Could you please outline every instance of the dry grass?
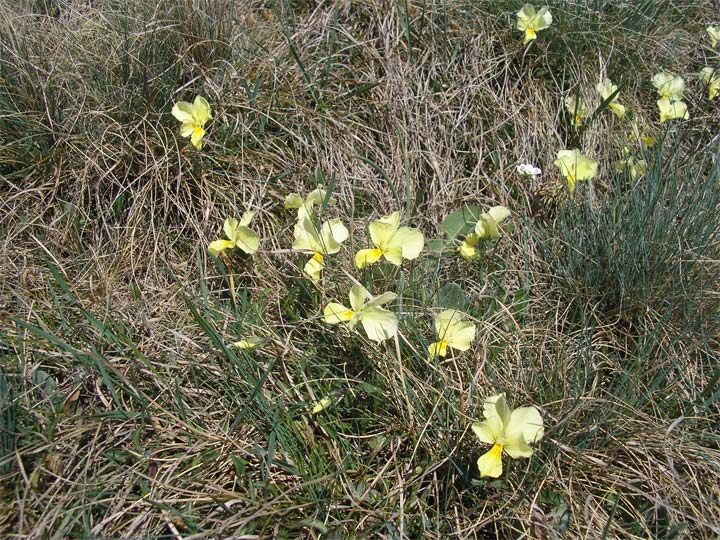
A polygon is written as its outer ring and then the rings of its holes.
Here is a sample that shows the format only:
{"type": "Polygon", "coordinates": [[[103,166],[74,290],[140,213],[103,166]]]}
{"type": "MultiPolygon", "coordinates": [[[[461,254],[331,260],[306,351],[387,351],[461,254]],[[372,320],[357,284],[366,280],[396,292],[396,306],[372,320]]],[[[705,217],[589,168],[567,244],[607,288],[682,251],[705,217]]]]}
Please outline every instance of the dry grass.
{"type": "Polygon", "coordinates": [[[514,2],[349,2],[30,0],[0,7],[0,249],[1,533],[9,538],[660,538],[717,538],[720,534],[717,320],[711,314],[718,297],[716,234],[698,232],[663,252],[696,265],[671,267],[661,279],[625,268],[657,288],[649,298],[681,298],[671,309],[659,303],[631,313],[602,305],[604,279],[583,298],[567,278],[568,268],[582,268],[584,247],[567,236],[586,219],[575,207],[613,208],[619,177],[611,172],[629,128],[605,112],[579,133],[569,126],[562,102],[578,87],[589,100],[600,72],[623,84],[621,98],[640,125],[665,140],[667,149],[646,156],[678,174],[677,190],[692,185],[689,172],[707,176],[707,197],[693,199],[703,221],[717,223],[717,164],[717,105],[708,104],[693,72],[719,56],[699,43],[711,3],[660,6],[653,13],[619,4],[610,15],[594,4],[552,3],[556,24],[525,50],[513,25],[514,2]],[[399,208],[432,239],[445,215],[464,204],[507,205],[514,215],[504,237],[477,264],[428,254],[400,272],[388,267],[360,275],[351,264],[369,221],[399,208]],[[547,433],[532,459],[508,463],[500,480],[479,479],[475,462],[483,449],[470,430],[486,396],[505,391],[515,405],[536,404],[543,412],[547,433]],[[348,223],[352,237],[316,287],[299,273],[306,258],[289,253],[294,215],[281,207],[285,194],[311,190],[317,182],[332,186],[337,203],[325,212],[348,223]],[[347,299],[347,271],[377,291],[396,290],[401,297],[402,331],[396,343],[379,345],[321,322],[322,305],[347,299]],[[460,300],[479,326],[472,350],[437,363],[425,361],[434,310],[460,300]],[[231,259],[238,300],[232,303],[224,266],[206,253],[225,217],[255,209],[253,226],[264,240],[258,255],[231,259]],[[657,125],[650,76],[662,68],[684,74],[693,119],[669,130],[657,125]],[[601,176],[569,203],[552,164],[558,149],[580,147],[600,162],[601,176]],[[179,138],[171,104],[205,95],[215,112],[201,153],[179,138]],[[696,272],[686,294],[663,294],[673,273],[696,272]],[[226,345],[253,332],[269,341],[250,355],[226,345]],[[544,168],[542,180],[519,179],[514,164],[529,161],[544,168]],[[573,246],[578,259],[565,263],[547,255],[559,246],[573,246]],[[334,404],[317,416],[307,411],[325,395],[334,404]]]}

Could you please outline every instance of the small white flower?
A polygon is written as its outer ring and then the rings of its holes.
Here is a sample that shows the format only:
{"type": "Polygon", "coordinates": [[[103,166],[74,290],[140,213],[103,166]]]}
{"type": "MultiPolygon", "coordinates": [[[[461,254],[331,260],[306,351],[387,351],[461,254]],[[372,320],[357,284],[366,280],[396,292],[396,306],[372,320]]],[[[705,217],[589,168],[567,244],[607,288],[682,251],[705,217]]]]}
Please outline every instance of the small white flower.
{"type": "Polygon", "coordinates": [[[540,175],[542,173],[541,169],[532,165],[533,164],[526,163],[522,164],[516,165],[516,169],[519,174],[525,176],[530,176],[532,177],[540,175]]]}

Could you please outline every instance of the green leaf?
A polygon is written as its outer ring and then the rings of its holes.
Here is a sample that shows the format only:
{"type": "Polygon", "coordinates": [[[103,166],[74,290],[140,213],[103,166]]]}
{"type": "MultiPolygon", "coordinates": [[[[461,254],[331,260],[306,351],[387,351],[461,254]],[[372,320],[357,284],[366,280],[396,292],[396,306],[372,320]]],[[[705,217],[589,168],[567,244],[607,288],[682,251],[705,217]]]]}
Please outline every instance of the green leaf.
{"type": "Polygon", "coordinates": [[[456,210],[450,213],[443,221],[440,226],[443,231],[447,236],[449,241],[460,235],[467,235],[475,226],[482,212],[479,206],[473,205],[456,210]]]}
{"type": "Polygon", "coordinates": [[[448,242],[442,239],[432,239],[427,242],[426,246],[430,252],[437,254],[442,253],[448,245],[448,242]]]}
{"type": "Polygon", "coordinates": [[[436,298],[437,307],[456,309],[460,311],[466,312],[471,303],[470,299],[458,284],[451,282],[444,285],[437,291],[436,298]]]}

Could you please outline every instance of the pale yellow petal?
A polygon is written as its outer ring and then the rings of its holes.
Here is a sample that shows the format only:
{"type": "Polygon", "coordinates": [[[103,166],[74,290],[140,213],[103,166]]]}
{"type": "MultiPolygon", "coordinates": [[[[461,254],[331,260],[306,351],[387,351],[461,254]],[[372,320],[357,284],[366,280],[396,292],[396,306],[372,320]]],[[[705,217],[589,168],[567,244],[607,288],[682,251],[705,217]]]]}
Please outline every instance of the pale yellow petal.
{"type": "Polygon", "coordinates": [[[481,477],[487,477],[498,478],[502,473],[502,446],[495,444],[492,449],[478,458],[477,464],[481,477]]]}
{"type": "Polygon", "coordinates": [[[318,402],[314,405],[311,411],[311,414],[316,414],[322,411],[331,405],[332,403],[331,399],[327,397],[324,397],[318,402]]]}
{"type": "Polygon", "coordinates": [[[316,282],[320,279],[320,275],[323,268],[324,268],[324,264],[320,261],[319,261],[314,257],[307,261],[303,269],[304,273],[313,281],[316,282]]]}
{"type": "Polygon", "coordinates": [[[441,340],[442,341],[433,343],[428,347],[429,357],[430,360],[438,356],[445,357],[447,353],[447,341],[441,340]]]}
{"type": "Polygon", "coordinates": [[[384,250],[398,228],[392,223],[388,223],[380,221],[374,221],[368,227],[372,243],[377,247],[384,250]]]}
{"type": "Polygon", "coordinates": [[[349,321],[352,318],[354,311],[338,303],[329,303],[324,310],[324,321],[329,324],[336,324],[349,321]]]}
{"type": "Polygon", "coordinates": [[[400,227],[396,232],[388,244],[388,249],[401,248],[401,258],[411,260],[418,257],[424,246],[424,237],[421,231],[416,228],[404,227],[400,227]]]}
{"type": "Polygon", "coordinates": [[[459,351],[465,351],[470,349],[472,341],[475,339],[476,331],[476,327],[472,322],[466,321],[459,321],[451,324],[447,333],[445,339],[450,347],[459,351]]]}
{"type": "Polygon", "coordinates": [[[533,450],[527,445],[522,436],[516,435],[510,437],[506,436],[504,440],[503,450],[513,459],[528,458],[533,454],[533,450]]]}
{"type": "Polygon", "coordinates": [[[217,240],[210,243],[208,247],[208,251],[215,256],[218,256],[220,252],[226,249],[231,248],[235,245],[231,240],[217,240]]]}
{"type": "Polygon", "coordinates": [[[178,120],[184,124],[193,124],[195,120],[194,117],[192,104],[184,101],[180,101],[175,103],[173,107],[171,112],[174,117],[178,120]]]}
{"type": "Polygon", "coordinates": [[[381,306],[393,301],[397,298],[397,294],[392,292],[386,292],[377,296],[365,304],[365,308],[377,306],[381,306]]]}
{"type": "Polygon", "coordinates": [[[228,239],[233,240],[235,239],[236,233],[239,223],[237,219],[233,218],[226,218],[223,225],[223,231],[228,239]]]}
{"type": "Polygon", "coordinates": [[[302,198],[299,194],[295,193],[291,193],[286,196],[284,203],[284,209],[297,209],[301,207],[304,202],[302,198]]]}
{"type": "Polygon", "coordinates": [[[238,227],[234,238],[236,247],[248,254],[254,254],[259,249],[259,238],[257,234],[249,228],[245,226],[238,227]]]}
{"type": "Polygon", "coordinates": [[[382,250],[378,249],[362,249],[357,253],[355,257],[355,261],[356,267],[360,269],[364,268],[368,265],[376,263],[380,259],[382,255],[382,250]]]}
{"type": "Polygon", "coordinates": [[[388,262],[392,263],[396,266],[402,266],[402,248],[398,246],[390,246],[392,247],[387,247],[383,250],[383,254],[388,262]]]}
{"type": "Polygon", "coordinates": [[[529,407],[521,407],[512,411],[510,418],[505,427],[505,435],[509,440],[519,435],[523,438],[526,443],[531,444],[542,439],[544,432],[543,420],[537,408],[531,406],[529,407]]]}
{"type": "Polygon", "coordinates": [[[251,336],[232,343],[232,346],[245,350],[250,350],[256,348],[264,343],[265,340],[263,338],[255,336],[251,336]]]}
{"type": "Polygon", "coordinates": [[[193,135],[195,127],[195,123],[183,123],[180,128],[180,135],[183,137],[189,137],[193,135]]]}
{"type": "Polygon", "coordinates": [[[499,418],[504,427],[508,422],[510,420],[511,412],[505,398],[505,394],[502,393],[497,395],[486,398],[483,405],[483,411],[486,419],[495,418],[499,418]]]}
{"type": "Polygon", "coordinates": [[[389,311],[379,307],[372,307],[363,309],[359,316],[360,321],[369,339],[378,342],[391,338],[396,335],[398,328],[398,323],[395,314],[389,311]]]}
{"type": "Polygon", "coordinates": [[[497,224],[501,224],[506,218],[510,216],[511,213],[509,209],[503,206],[494,206],[489,209],[487,213],[495,220],[497,224]]]}
{"type": "Polygon", "coordinates": [[[351,308],[355,311],[360,311],[363,305],[366,301],[369,296],[367,289],[361,285],[355,283],[351,288],[349,292],[349,297],[351,308]]]}
{"type": "Polygon", "coordinates": [[[212,116],[210,106],[206,99],[200,96],[196,96],[193,104],[195,121],[196,120],[200,125],[204,125],[212,116]]]}
{"type": "Polygon", "coordinates": [[[238,223],[241,226],[248,226],[251,222],[254,217],[255,213],[256,212],[252,211],[249,210],[244,212],[240,219],[238,223]]]}
{"type": "Polygon", "coordinates": [[[496,417],[492,417],[480,422],[476,422],[472,424],[472,430],[481,442],[489,444],[494,444],[503,438],[503,427],[500,418],[496,417]]]}

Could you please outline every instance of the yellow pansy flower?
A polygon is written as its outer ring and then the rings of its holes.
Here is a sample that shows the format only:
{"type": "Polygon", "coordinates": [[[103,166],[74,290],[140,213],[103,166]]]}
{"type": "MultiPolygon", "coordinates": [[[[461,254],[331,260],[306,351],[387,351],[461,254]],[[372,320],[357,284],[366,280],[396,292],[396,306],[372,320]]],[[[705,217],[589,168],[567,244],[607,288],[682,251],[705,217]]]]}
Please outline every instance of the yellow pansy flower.
{"type": "MultiPolygon", "coordinates": [[[[609,98],[612,94],[616,92],[618,88],[610,79],[603,79],[594,87],[597,93],[603,101],[609,98]]],[[[609,109],[620,119],[624,118],[626,111],[625,107],[617,102],[618,96],[620,94],[616,94],[608,105],[609,109]]]]}
{"type": "Polygon", "coordinates": [[[653,75],[652,82],[656,89],[659,96],[664,99],[675,100],[679,100],[683,98],[685,87],[684,78],[663,72],[653,75]]]}
{"type": "Polygon", "coordinates": [[[221,239],[211,242],[208,247],[208,251],[215,256],[226,249],[237,247],[248,254],[254,254],[259,249],[259,238],[257,234],[248,227],[255,213],[252,211],[246,211],[239,221],[233,218],[227,218],[224,223],[223,230],[228,239],[226,240],[221,239]]]}
{"type": "Polygon", "coordinates": [[[715,48],[720,41],[720,27],[716,26],[708,26],[706,29],[711,41],[711,47],[715,48]]]}
{"type": "Polygon", "coordinates": [[[565,100],[565,104],[566,108],[573,118],[572,122],[573,126],[578,127],[582,124],[583,119],[589,115],[589,111],[587,103],[583,97],[574,94],[569,96],[565,100]]]}
{"type": "Polygon", "coordinates": [[[478,239],[495,239],[501,237],[501,232],[499,226],[510,214],[510,210],[503,206],[494,206],[489,209],[488,212],[481,214],[475,228],[475,233],[478,239]]]}
{"type": "Polygon", "coordinates": [[[376,249],[362,249],[355,255],[355,265],[361,269],[376,262],[383,256],[394,265],[401,266],[403,259],[414,259],[418,257],[424,246],[424,238],[419,228],[399,227],[400,217],[400,212],[396,211],[391,214],[371,223],[369,227],[370,237],[376,249]]]}
{"type": "Polygon", "coordinates": [[[708,97],[711,101],[716,97],[720,88],[720,74],[716,74],[716,70],[712,68],[708,67],[704,67],[699,74],[700,78],[707,83],[708,87],[708,97]]]}
{"type": "Polygon", "coordinates": [[[199,150],[202,146],[202,139],[205,134],[204,126],[212,116],[210,106],[206,99],[197,95],[193,103],[182,101],[175,103],[172,109],[172,115],[181,122],[180,133],[182,137],[190,137],[193,145],[199,150]]]}
{"type": "Polygon", "coordinates": [[[313,407],[310,414],[317,414],[319,413],[331,405],[332,403],[331,399],[327,397],[324,397],[318,401],[313,407]]]}
{"type": "Polygon", "coordinates": [[[534,6],[530,4],[525,4],[521,10],[517,12],[517,29],[525,32],[523,46],[536,38],[538,31],[548,28],[552,22],[552,16],[547,6],[543,7],[536,11],[534,6]]]}
{"type": "Polygon", "coordinates": [[[620,172],[628,172],[631,178],[634,180],[638,177],[644,175],[646,171],[647,165],[646,160],[637,160],[630,155],[623,160],[617,161],[612,165],[614,169],[620,172]]]}
{"type": "Polygon", "coordinates": [[[437,356],[446,357],[448,347],[461,351],[465,351],[469,349],[476,334],[476,328],[473,323],[465,320],[466,315],[458,310],[450,309],[442,311],[435,317],[434,324],[439,341],[431,344],[428,348],[430,360],[437,356]]]}
{"type": "Polygon", "coordinates": [[[232,343],[232,346],[245,350],[251,350],[256,348],[263,344],[265,340],[263,338],[255,336],[251,336],[232,343]]]}
{"type": "Polygon", "coordinates": [[[347,322],[350,330],[354,329],[357,323],[361,323],[369,339],[380,342],[395,336],[398,329],[398,322],[394,313],[385,309],[380,306],[392,301],[398,296],[394,293],[387,292],[368,301],[369,293],[363,286],[357,284],[352,286],[349,293],[350,309],[339,303],[329,303],[324,310],[324,321],[329,324],[335,324],[347,322]]]}
{"type": "Polygon", "coordinates": [[[689,114],[687,109],[687,105],[684,101],[678,100],[672,100],[663,96],[657,103],[660,114],[660,122],[662,123],[669,120],[680,119],[689,119],[689,114]]]}
{"type": "Polygon", "coordinates": [[[296,224],[294,231],[295,240],[292,245],[293,249],[314,255],[304,266],[304,271],[313,281],[317,281],[324,266],[324,256],[337,253],[340,249],[342,244],[349,236],[348,230],[339,219],[334,219],[324,222],[319,230],[309,217],[305,217],[296,224]]]}
{"type": "Polygon", "coordinates": [[[477,247],[479,240],[478,234],[472,233],[467,235],[458,250],[461,257],[466,260],[473,260],[479,258],[479,253],[477,247]]]}
{"type": "MultiPolygon", "coordinates": [[[[301,195],[296,193],[292,193],[287,196],[284,202],[284,207],[287,209],[297,209],[298,211],[297,216],[299,221],[306,217],[312,217],[315,207],[322,204],[326,196],[326,191],[319,187],[312,191],[303,199],[301,195]]],[[[336,201],[331,197],[327,203],[332,204],[336,201]]]]}
{"type": "Polygon", "coordinates": [[[481,442],[493,445],[491,449],[477,460],[477,464],[482,477],[498,478],[502,473],[502,454],[505,453],[514,459],[523,458],[529,458],[533,452],[529,445],[542,439],[544,432],[543,420],[536,407],[522,407],[511,411],[506,402],[504,392],[486,399],[484,403],[484,421],[472,423],[472,430],[481,442]]]}
{"type": "Polygon", "coordinates": [[[572,194],[575,188],[576,181],[588,180],[594,177],[597,173],[598,163],[594,160],[584,155],[579,150],[576,149],[572,150],[563,150],[558,152],[557,157],[554,163],[565,177],[567,181],[569,190],[572,194]]]}

